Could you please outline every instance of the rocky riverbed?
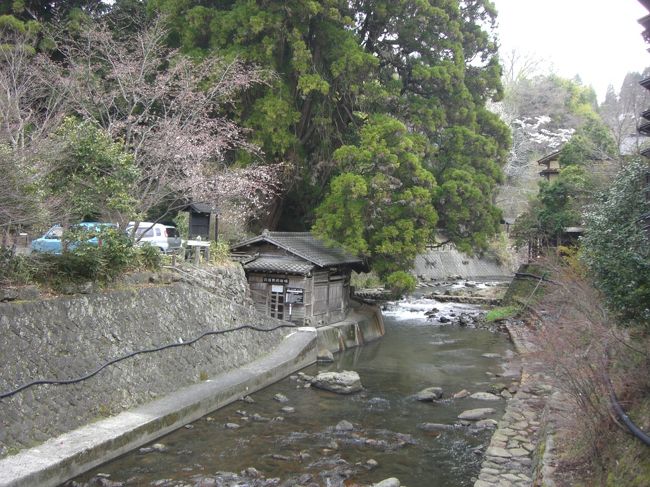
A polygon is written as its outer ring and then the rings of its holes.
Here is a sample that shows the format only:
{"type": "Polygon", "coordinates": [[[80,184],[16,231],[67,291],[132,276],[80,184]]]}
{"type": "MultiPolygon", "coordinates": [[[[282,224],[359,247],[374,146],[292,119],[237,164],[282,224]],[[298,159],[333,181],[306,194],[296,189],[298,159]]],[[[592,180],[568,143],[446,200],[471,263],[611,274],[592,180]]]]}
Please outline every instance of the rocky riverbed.
{"type": "Polygon", "coordinates": [[[105,485],[114,487],[133,485],[188,486],[389,486],[430,487],[434,478],[436,486],[471,486],[479,475],[481,460],[508,399],[516,390],[516,381],[505,364],[513,354],[506,336],[476,327],[481,312],[477,307],[416,298],[386,306],[385,315],[387,334],[382,340],[337,356],[332,364],[311,367],[266,389],[218,411],[159,440],[69,483],[73,486],[105,485]],[[345,390],[335,392],[317,387],[327,374],[345,372],[348,379],[339,383],[345,390]],[[465,315],[473,321],[465,326],[435,319],[441,316],[458,317],[465,315]],[[425,314],[434,308],[439,308],[434,318],[425,314]]]}

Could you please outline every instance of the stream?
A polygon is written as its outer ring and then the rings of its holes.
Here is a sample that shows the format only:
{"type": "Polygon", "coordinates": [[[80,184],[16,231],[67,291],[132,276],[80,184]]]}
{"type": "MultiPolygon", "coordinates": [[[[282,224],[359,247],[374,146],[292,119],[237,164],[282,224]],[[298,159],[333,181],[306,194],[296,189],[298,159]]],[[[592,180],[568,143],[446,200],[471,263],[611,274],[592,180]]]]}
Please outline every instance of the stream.
{"type": "Polygon", "coordinates": [[[71,486],[97,485],[212,486],[321,486],[325,487],[368,485],[393,476],[409,487],[454,487],[471,486],[480,469],[483,451],[490,439],[493,430],[479,430],[459,422],[457,417],[463,410],[490,407],[497,411],[491,418],[498,420],[504,412],[505,400],[489,401],[468,398],[452,399],[453,394],[464,389],[473,392],[486,391],[504,370],[503,364],[512,353],[510,342],[505,335],[482,329],[443,324],[427,318],[425,313],[435,307],[443,315],[478,312],[477,306],[452,303],[441,303],[428,299],[413,297],[396,303],[389,303],[384,312],[386,335],[380,340],[337,355],[333,364],[309,366],[300,373],[315,375],[320,371],[351,370],[358,372],[365,390],[348,397],[309,387],[297,374],[252,395],[253,402],[238,401],[160,439],[151,445],[123,456],[65,484],[71,486]],[[420,402],[413,397],[419,390],[437,385],[444,390],[443,399],[433,402],[420,402]],[[426,431],[417,427],[422,423],[441,423],[456,426],[442,431],[426,431]],[[338,423],[343,420],[353,424],[352,431],[338,423]]]}

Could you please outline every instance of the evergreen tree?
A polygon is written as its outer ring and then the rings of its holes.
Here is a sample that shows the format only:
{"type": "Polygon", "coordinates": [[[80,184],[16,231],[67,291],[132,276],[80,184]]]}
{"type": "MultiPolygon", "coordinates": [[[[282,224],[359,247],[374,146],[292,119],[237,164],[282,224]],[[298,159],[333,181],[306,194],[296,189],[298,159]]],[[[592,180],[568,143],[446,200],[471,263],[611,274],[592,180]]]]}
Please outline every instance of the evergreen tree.
{"type": "MultiPolygon", "coordinates": [[[[309,228],[312,208],[323,198],[323,189],[337,170],[332,155],[339,146],[356,142],[359,129],[371,114],[390,113],[412,131],[426,136],[423,164],[442,183],[462,177],[465,184],[480,191],[483,197],[474,199],[475,211],[445,217],[440,222],[452,237],[466,248],[483,246],[487,235],[494,232],[499,214],[492,208],[494,187],[500,179],[499,167],[505,159],[510,136],[506,127],[483,107],[486,99],[498,99],[502,93],[496,43],[484,26],[493,25],[496,14],[490,2],[482,0],[373,1],[271,2],[238,0],[216,4],[196,4],[175,0],[153,0],[149,5],[170,15],[171,44],[200,57],[217,50],[275,70],[278,78],[271,85],[248,93],[237,115],[270,160],[291,162],[293,179],[281,211],[280,225],[286,229],[309,228]],[[448,171],[462,158],[463,173],[448,171]],[[465,147],[479,148],[476,155],[465,147]]],[[[447,186],[447,195],[453,193],[453,184],[447,186]]],[[[442,210],[444,200],[433,202],[442,210]]]]}
{"type": "Polygon", "coordinates": [[[582,240],[581,257],[610,306],[629,322],[641,325],[647,330],[650,325],[650,240],[647,233],[643,230],[643,217],[647,218],[650,211],[650,203],[645,195],[650,188],[644,187],[649,169],[647,163],[637,160],[624,167],[608,189],[599,195],[586,213],[586,232],[582,240]]]}
{"type": "Polygon", "coordinates": [[[404,275],[411,267],[416,255],[424,250],[427,243],[433,241],[438,216],[432,202],[436,197],[436,186],[434,178],[421,164],[425,145],[423,137],[409,133],[406,126],[394,118],[386,115],[376,115],[362,128],[359,144],[340,147],[334,155],[342,172],[332,180],[330,191],[316,212],[318,217],[313,231],[327,239],[339,241],[349,250],[364,257],[383,280],[399,293],[411,290],[415,287],[414,277],[404,275]]]}

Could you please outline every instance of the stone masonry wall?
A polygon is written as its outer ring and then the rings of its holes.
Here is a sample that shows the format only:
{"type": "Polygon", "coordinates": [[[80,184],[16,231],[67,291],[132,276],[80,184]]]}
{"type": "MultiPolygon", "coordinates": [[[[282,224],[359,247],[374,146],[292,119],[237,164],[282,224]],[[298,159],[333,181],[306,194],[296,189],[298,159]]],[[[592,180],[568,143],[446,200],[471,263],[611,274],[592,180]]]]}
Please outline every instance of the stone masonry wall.
{"type": "MultiPolygon", "coordinates": [[[[269,329],[284,323],[259,314],[254,309],[248,297],[246,281],[242,269],[238,266],[188,273],[132,277],[125,280],[113,291],[0,304],[0,391],[6,391],[37,379],[69,379],[87,374],[109,360],[134,351],[193,339],[206,331],[227,329],[244,324],[252,324],[269,329]]],[[[84,382],[70,385],[38,385],[0,401],[0,458],[98,419],[115,414],[176,390],[182,387],[247,363],[270,351],[289,331],[285,328],[267,333],[247,330],[203,338],[195,344],[137,356],[110,366],[84,382]]]]}

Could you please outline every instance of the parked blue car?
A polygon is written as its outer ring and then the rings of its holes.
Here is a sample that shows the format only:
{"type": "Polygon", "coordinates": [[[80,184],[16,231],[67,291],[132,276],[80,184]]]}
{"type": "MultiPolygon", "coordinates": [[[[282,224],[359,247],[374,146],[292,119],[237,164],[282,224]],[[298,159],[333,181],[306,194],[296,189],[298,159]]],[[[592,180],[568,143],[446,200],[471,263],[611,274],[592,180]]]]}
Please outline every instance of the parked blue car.
{"type": "MultiPolygon", "coordinates": [[[[32,252],[40,253],[61,254],[62,250],[61,240],[64,230],[62,226],[57,224],[52,227],[41,237],[32,241],[31,246],[32,252]]],[[[111,223],[95,222],[82,222],[72,226],[71,229],[80,229],[91,234],[99,232],[101,229],[109,227],[116,227],[116,225],[111,223]]],[[[95,245],[99,245],[99,240],[96,235],[89,238],[86,242],[95,245]]],[[[68,244],[70,251],[80,243],[73,241],[68,244]]]]}

